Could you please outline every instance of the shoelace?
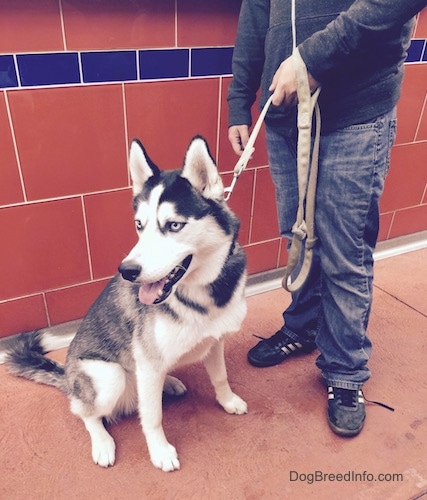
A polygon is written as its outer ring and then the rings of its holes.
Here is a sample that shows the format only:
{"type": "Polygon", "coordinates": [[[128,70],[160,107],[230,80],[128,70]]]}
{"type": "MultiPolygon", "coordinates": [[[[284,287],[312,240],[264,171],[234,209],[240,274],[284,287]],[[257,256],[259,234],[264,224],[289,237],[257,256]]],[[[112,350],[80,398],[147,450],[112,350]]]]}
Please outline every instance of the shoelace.
{"type": "MultiPolygon", "coordinates": [[[[353,408],[357,406],[357,401],[359,394],[358,390],[346,390],[339,388],[334,387],[334,391],[338,399],[339,399],[342,405],[348,407],[353,407],[353,408]]],[[[360,392],[364,400],[369,403],[378,405],[384,408],[394,412],[394,408],[381,402],[375,401],[370,400],[366,398],[362,389],[360,392]]]]}
{"type": "Polygon", "coordinates": [[[333,388],[333,392],[336,396],[342,406],[351,407],[355,408],[357,405],[358,393],[360,392],[357,390],[349,390],[338,388],[334,387],[336,388],[333,388]]]}
{"type": "Polygon", "coordinates": [[[376,401],[368,400],[365,396],[362,389],[362,395],[366,402],[373,404],[379,405],[380,406],[384,408],[394,412],[395,410],[394,408],[384,403],[376,401]]]}

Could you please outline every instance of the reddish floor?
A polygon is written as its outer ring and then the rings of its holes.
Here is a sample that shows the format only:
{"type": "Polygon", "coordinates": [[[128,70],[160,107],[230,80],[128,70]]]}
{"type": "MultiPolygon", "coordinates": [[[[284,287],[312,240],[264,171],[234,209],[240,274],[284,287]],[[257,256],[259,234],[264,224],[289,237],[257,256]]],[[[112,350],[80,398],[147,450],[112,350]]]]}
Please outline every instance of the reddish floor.
{"type": "MultiPolygon", "coordinates": [[[[328,499],[333,495],[350,499],[415,499],[427,494],[427,365],[426,361],[427,333],[427,249],[377,262],[374,303],[369,330],[375,347],[370,365],[373,375],[364,388],[366,398],[384,402],[394,407],[395,413],[368,403],[366,426],[358,438],[342,439],[331,432],[325,418],[326,404],[325,389],[315,364],[316,353],[294,359],[272,368],[255,369],[246,362],[246,351],[257,341],[251,334],[270,335],[280,325],[282,309],[289,299],[285,291],[277,290],[248,298],[249,312],[242,331],[228,340],[227,353],[229,376],[233,389],[249,403],[249,414],[242,416],[229,416],[217,406],[202,366],[193,366],[178,373],[190,390],[184,398],[164,403],[164,425],[168,438],[179,450],[182,470],[166,474],[151,467],[137,417],[126,419],[110,427],[118,448],[116,465],[108,470],[92,465],[88,436],[81,422],[70,414],[66,398],[58,390],[12,377],[0,365],[0,499],[198,499],[257,499],[307,498],[328,499]]],[[[59,359],[65,358],[63,349],[53,355],[59,359]]]]}

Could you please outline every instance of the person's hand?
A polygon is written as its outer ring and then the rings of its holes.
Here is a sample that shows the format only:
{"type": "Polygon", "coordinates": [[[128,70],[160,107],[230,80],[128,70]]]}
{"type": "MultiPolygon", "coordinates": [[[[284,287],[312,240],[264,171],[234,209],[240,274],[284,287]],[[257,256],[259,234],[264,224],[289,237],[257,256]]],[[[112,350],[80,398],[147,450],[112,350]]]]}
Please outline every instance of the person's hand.
{"type": "Polygon", "coordinates": [[[237,155],[241,156],[242,153],[249,139],[249,129],[248,125],[235,125],[228,128],[228,138],[234,151],[237,155]]]}
{"type": "MultiPolygon", "coordinates": [[[[272,104],[278,106],[282,104],[286,107],[294,106],[298,103],[297,92],[297,86],[295,74],[293,56],[291,56],[282,62],[275,74],[269,89],[273,94],[272,104]]],[[[309,72],[308,75],[308,80],[311,93],[315,91],[319,84],[309,72]]]]}

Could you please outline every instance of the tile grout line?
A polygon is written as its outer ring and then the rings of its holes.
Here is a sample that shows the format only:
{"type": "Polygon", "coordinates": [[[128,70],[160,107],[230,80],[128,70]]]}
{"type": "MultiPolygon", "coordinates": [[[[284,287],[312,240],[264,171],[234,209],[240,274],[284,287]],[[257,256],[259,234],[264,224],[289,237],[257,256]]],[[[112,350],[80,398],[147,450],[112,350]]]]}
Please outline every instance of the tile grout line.
{"type": "Polygon", "coordinates": [[[59,5],[61,28],[62,37],[63,41],[64,51],[66,51],[68,50],[67,46],[65,30],[65,24],[64,20],[63,11],[62,0],[58,0],[59,4],[59,5]]]}
{"type": "Polygon", "coordinates": [[[126,98],[125,85],[126,84],[122,83],[122,97],[123,115],[124,123],[125,145],[126,168],[128,188],[131,185],[131,181],[130,170],[128,166],[128,159],[130,142],[127,119],[127,113],[126,98]]]}
{"type": "Polygon", "coordinates": [[[221,76],[218,80],[218,97],[217,118],[216,141],[215,149],[216,148],[215,154],[216,162],[216,163],[218,167],[219,159],[220,138],[221,124],[221,112],[222,90],[222,83],[223,81],[221,76]]]}
{"type": "Polygon", "coordinates": [[[415,312],[426,318],[427,318],[427,314],[423,312],[411,305],[407,302],[401,299],[394,294],[386,290],[380,286],[374,283],[373,286],[395,300],[404,305],[415,312]]]}
{"type": "MultiPolygon", "coordinates": [[[[118,80],[87,81],[83,81],[83,72],[81,62],[81,56],[82,52],[78,51],[75,52],[78,58],[78,63],[79,76],[81,80],[80,82],[72,83],[41,84],[9,87],[0,87],[0,91],[16,92],[24,90],[51,89],[56,89],[101,86],[114,85],[119,85],[123,83],[130,84],[153,83],[163,83],[187,81],[189,80],[193,81],[213,79],[217,79],[223,77],[232,77],[232,73],[221,73],[201,75],[192,75],[191,73],[192,49],[188,49],[188,73],[186,76],[170,77],[161,77],[140,79],[118,80]]],[[[425,140],[421,140],[420,142],[425,142],[425,140]]]]}
{"type": "Polygon", "coordinates": [[[82,196],[89,196],[103,194],[114,193],[129,190],[129,185],[126,186],[120,187],[102,190],[96,191],[92,191],[81,193],[72,194],[54,197],[48,198],[44,198],[31,200],[23,202],[13,203],[2,205],[1,204],[0,208],[8,208],[19,207],[31,204],[32,205],[43,203],[74,199],[78,198],[82,196]]]}
{"type": "Polygon", "coordinates": [[[90,276],[91,282],[94,278],[93,269],[91,254],[90,242],[88,229],[86,212],[85,208],[84,197],[82,194],[80,197],[84,226],[86,242],[86,246],[90,276]]]}
{"type": "Polygon", "coordinates": [[[422,123],[423,116],[427,106],[427,94],[424,99],[424,101],[420,111],[420,113],[416,129],[414,134],[413,143],[417,143],[416,139],[422,123]]]}
{"type": "Polygon", "coordinates": [[[175,14],[175,27],[174,25],[175,31],[175,46],[177,49],[178,45],[178,0],[175,0],[174,4],[175,14]]]}
{"type": "Polygon", "coordinates": [[[28,198],[25,186],[23,175],[21,162],[18,149],[13,123],[8,95],[5,89],[4,92],[4,96],[7,114],[8,116],[9,125],[12,138],[15,155],[15,158],[17,162],[17,166],[21,185],[21,188],[25,204],[28,203],[28,198]]]}
{"type": "Polygon", "coordinates": [[[11,298],[5,299],[0,300],[0,305],[16,301],[28,299],[41,296],[72,289],[88,285],[99,283],[110,280],[114,275],[97,278],[90,279],[79,283],[69,284],[37,292],[30,293],[15,297],[11,298]]]}
{"type": "Polygon", "coordinates": [[[276,263],[276,268],[279,268],[280,266],[280,260],[282,248],[282,245],[284,245],[284,238],[280,238],[279,242],[279,246],[278,251],[276,263]]]}
{"type": "Polygon", "coordinates": [[[422,206],[424,204],[423,201],[425,198],[427,201],[427,183],[426,183],[423,194],[421,200],[420,206],[422,206]]]}
{"type": "MultiPolygon", "coordinates": [[[[19,89],[22,88],[22,84],[20,71],[19,70],[17,54],[15,54],[17,53],[13,54],[14,68],[16,73],[17,81],[17,87],[10,87],[19,89]]],[[[10,89],[8,88],[3,90],[5,90],[5,91],[10,89]]]]}
{"type": "Polygon", "coordinates": [[[83,77],[83,68],[82,59],[82,55],[81,51],[78,51],[77,53],[78,63],[78,67],[80,83],[75,84],[79,86],[83,84],[83,85],[87,82],[84,82],[83,77]]]}
{"type": "MultiPolygon", "coordinates": [[[[135,50],[136,64],[136,70],[137,74],[136,77],[137,77],[136,81],[141,81],[141,73],[140,54],[141,50],[140,49],[136,49],[138,50],[135,50]]],[[[125,82],[122,82],[123,86],[125,82]]]]}
{"type": "Polygon", "coordinates": [[[396,211],[395,209],[392,213],[391,219],[387,233],[386,238],[386,239],[390,239],[390,237],[393,227],[396,216],[396,211]]]}
{"type": "Polygon", "coordinates": [[[41,293],[45,311],[47,322],[47,323],[49,327],[52,326],[51,318],[50,317],[49,310],[47,302],[47,295],[45,291],[44,291],[41,293]]]}
{"type": "Polygon", "coordinates": [[[249,228],[248,235],[248,244],[252,243],[253,222],[255,206],[256,185],[257,181],[258,173],[258,168],[254,168],[253,180],[253,184],[251,196],[250,218],[249,228]]]}

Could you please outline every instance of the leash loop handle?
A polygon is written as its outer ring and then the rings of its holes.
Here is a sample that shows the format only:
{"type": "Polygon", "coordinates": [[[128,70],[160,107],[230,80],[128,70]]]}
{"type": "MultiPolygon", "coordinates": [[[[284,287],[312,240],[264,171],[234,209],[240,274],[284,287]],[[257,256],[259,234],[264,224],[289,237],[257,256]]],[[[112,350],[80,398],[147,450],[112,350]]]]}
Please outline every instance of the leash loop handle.
{"type": "Polygon", "coordinates": [[[318,160],[320,137],[320,111],[317,101],[320,91],[320,87],[311,95],[309,86],[307,69],[297,47],[293,51],[294,57],[298,99],[298,116],[297,120],[298,130],[297,161],[299,198],[297,218],[292,230],[293,235],[288,257],[288,262],[282,284],[287,291],[294,292],[301,288],[307,278],[310,271],[313,257],[313,249],[316,243],[316,237],[314,231],[314,216],[318,166],[318,160]],[[311,136],[313,113],[315,113],[315,122],[316,126],[313,149],[311,153],[311,136]],[[303,251],[304,257],[296,277],[293,274],[300,262],[303,251]]]}

